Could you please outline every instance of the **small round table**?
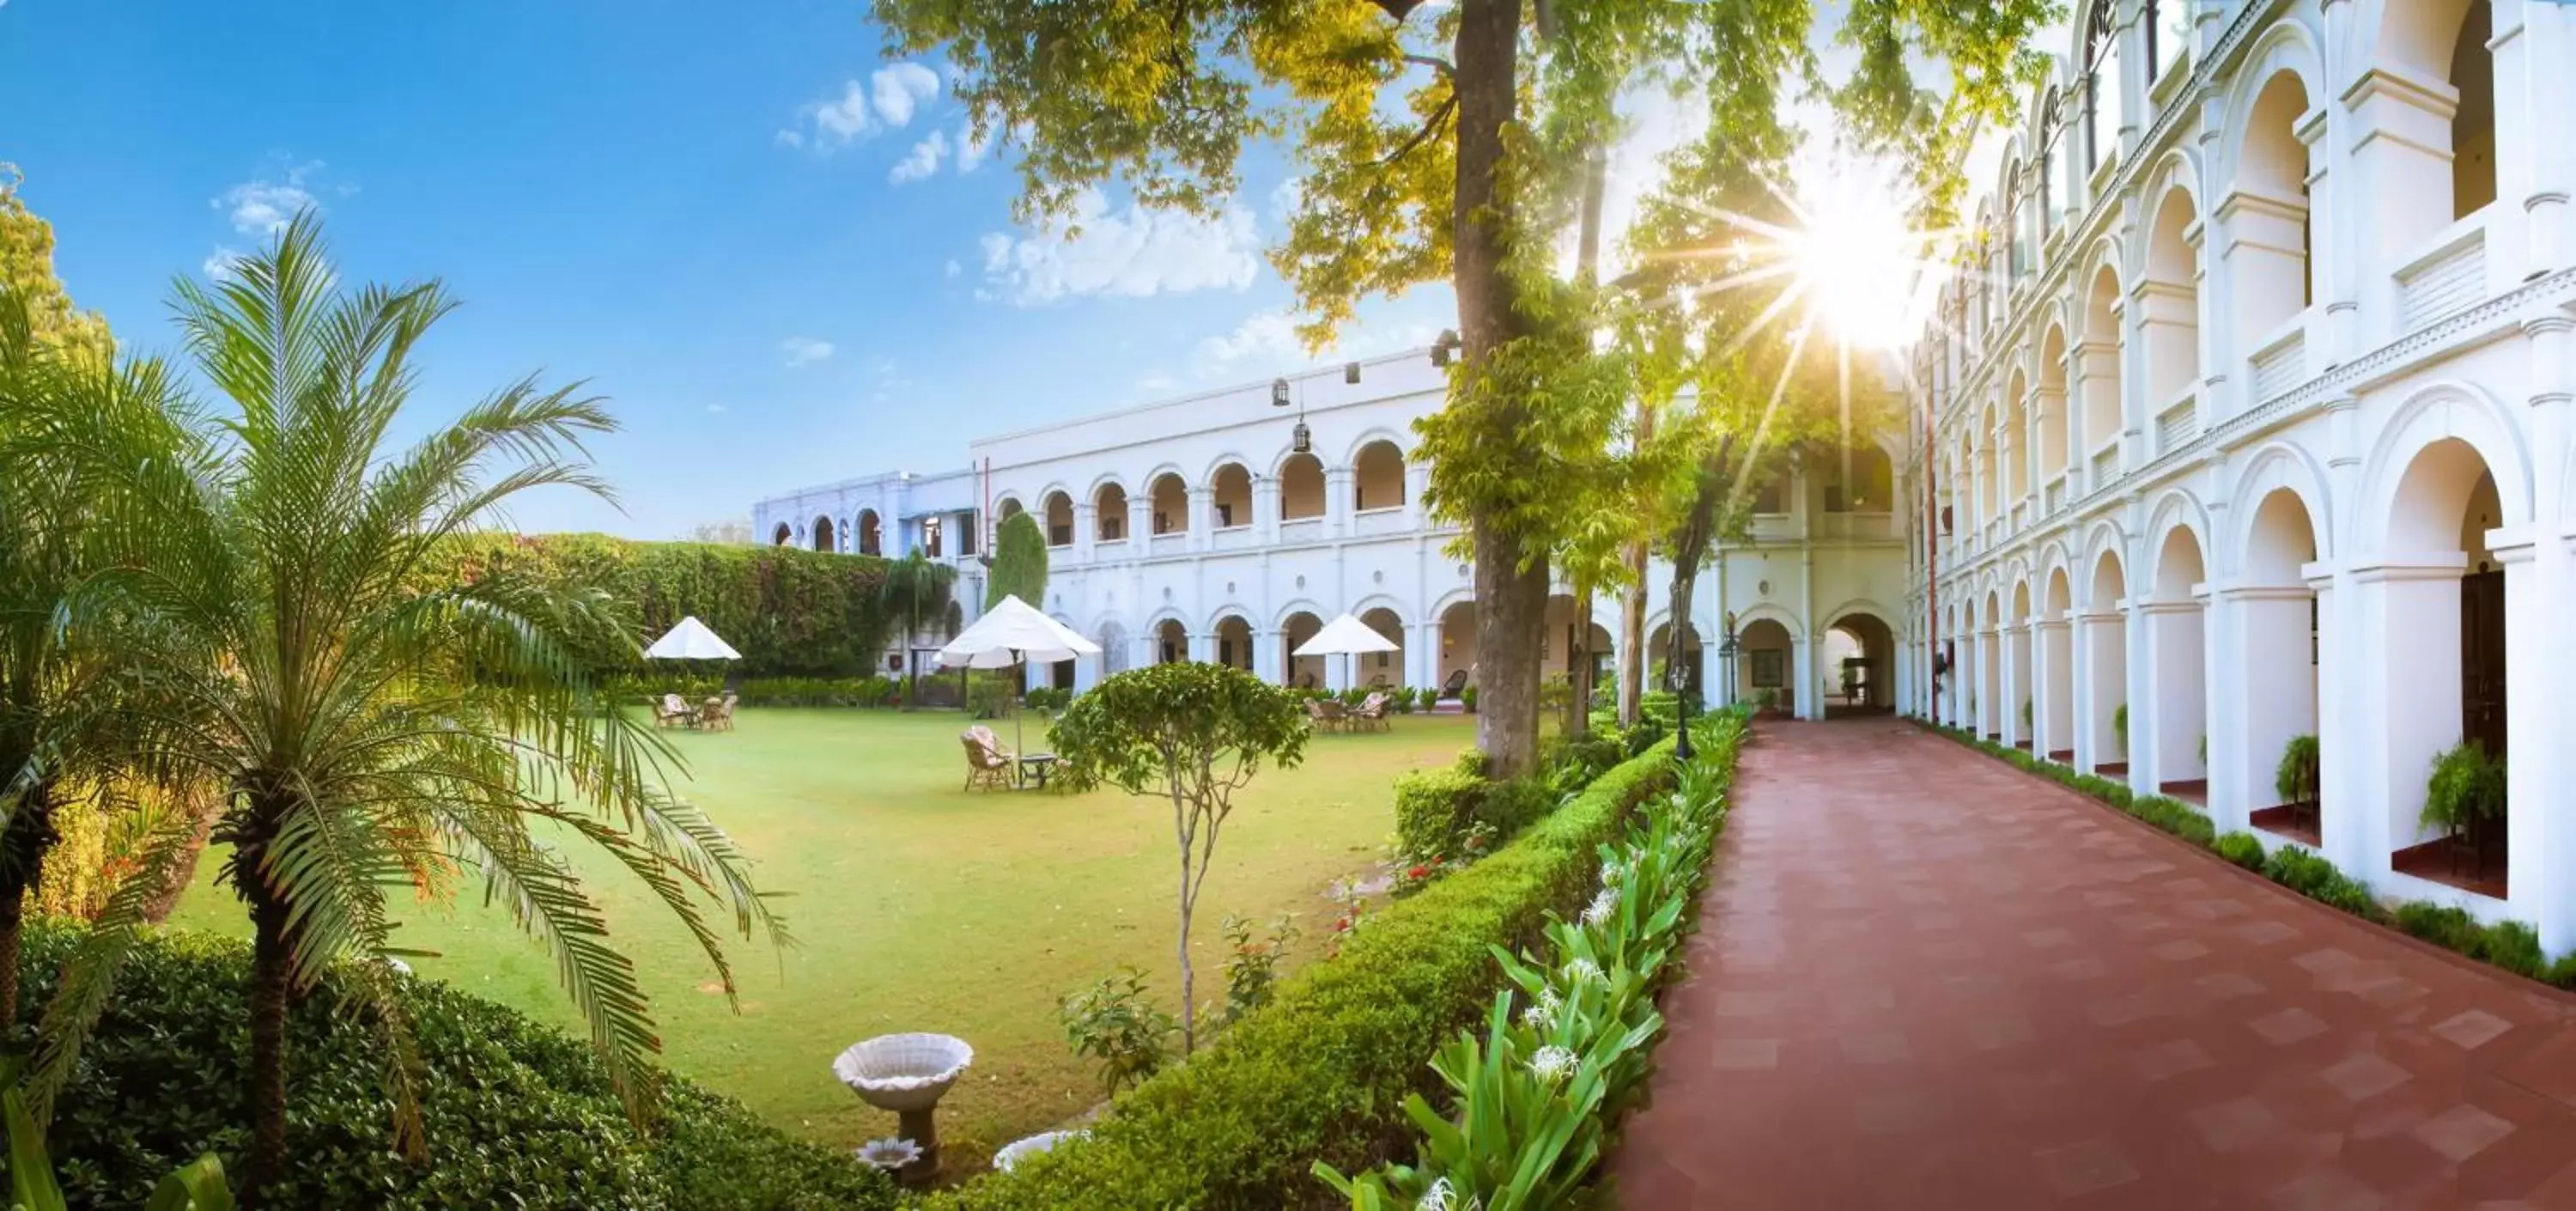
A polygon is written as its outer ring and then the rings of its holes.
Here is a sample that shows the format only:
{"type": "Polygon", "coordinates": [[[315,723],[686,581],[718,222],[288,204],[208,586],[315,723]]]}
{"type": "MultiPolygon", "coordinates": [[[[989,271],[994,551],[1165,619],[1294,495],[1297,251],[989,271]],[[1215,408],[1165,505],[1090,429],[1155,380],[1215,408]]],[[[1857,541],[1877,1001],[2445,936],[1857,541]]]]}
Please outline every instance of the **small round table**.
{"type": "Polygon", "coordinates": [[[1022,785],[1026,785],[1033,777],[1037,789],[1044,790],[1052,768],[1059,758],[1049,753],[1022,754],[1018,759],[1022,785]]]}

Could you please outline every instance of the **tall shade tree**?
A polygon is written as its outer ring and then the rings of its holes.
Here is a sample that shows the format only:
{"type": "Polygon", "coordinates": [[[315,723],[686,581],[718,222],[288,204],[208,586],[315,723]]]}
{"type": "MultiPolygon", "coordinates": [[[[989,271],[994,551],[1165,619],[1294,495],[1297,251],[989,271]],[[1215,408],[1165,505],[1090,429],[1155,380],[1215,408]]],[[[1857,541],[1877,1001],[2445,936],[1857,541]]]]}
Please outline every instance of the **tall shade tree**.
{"type": "Polygon", "coordinates": [[[944,612],[949,606],[954,584],[954,568],[930,560],[919,546],[912,549],[905,558],[888,564],[880,592],[888,611],[905,619],[901,637],[905,678],[904,709],[909,710],[917,703],[917,671],[913,647],[924,619],[944,612]]]}
{"type": "Polygon", "coordinates": [[[1047,542],[1034,517],[1026,511],[1014,514],[999,523],[993,545],[993,558],[987,574],[986,610],[997,605],[1006,597],[1015,595],[1033,607],[1042,609],[1049,576],[1049,562],[1047,542]]]}
{"type": "MultiPolygon", "coordinates": [[[[894,54],[946,52],[978,137],[1018,144],[1022,218],[1069,216],[1115,181],[1144,205],[1217,215],[1238,204],[1240,154],[1248,140],[1285,139],[1303,173],[1288,237],[1271,257],[1311,318],[1304,335],[1318,343],[1353,316],[1358,300],[1445,280],[1457,299],[1460,348],[1447,407],[1420,426],[1431,469],[1427,501],[1439,516],[1464,525],[1475,568],[1480,744],[1502,775],[1528,770],[1536,751],[1539,657],[1550,560],[1588,511],[1563,509],[1553,471],[1596,456],[1621,396],[1597,389],[1587,292],[1557,272],[1556,244],[1576,224],[1621,95],[1646,72],[1710,84],[1712,100],[1751,91],[1770,101],[1775,67],[1793,82],[1812,79],[1811,0],[1739,0],[1695,5],[1664,0],[1217,0],[1191,5],[1139,6],[1122,0],[874,0],[894,54]]],[[[2016,41],[2051,10],[2050,0],[1943,6],[1916,0],[1850,0],[1843,29],[1869,69],[1842,90],[1876,119],[1866,132],[1880,144],[1947,149],[1921,132],[1988,95],[1986,78],[2028,63],[2016,41]],[[1946,99],[1918,94],[1905,69],[1912,50],[1949,64],[1956,84],[1946,99]]]]}
{"type": "MultiPolygon", "coordinates": [[[[508,503],[542,487],[605,493],[583,459],[581,440],[615,427],[598,401],[523,380],[480,400],[406,449],[387,444],[413,397],[417,345],[454,305],[437,283],[341,288],[309,213],[212,288],[181,281],[173,305],[196,371],[224,400],[218,411],[136,395],[119,407],[47,415],[53,438],[104,482],[91,507],[117,555],[93,585],[140,621],[123,636],[136,678],[169,706],[132,755],[141,768],[213,780],[224,792],[213,839],[230,847],[219,878],[244,904],[252,926],[248,1186],[253,1203],[289,1161],[287,1010],[334,963],[373,998],[384,1033],[397,1139],[419,1155],[418,1051],[383,959],[395,953],[389,896],[444,898],[473,883],[549,949],[607,1070],[639,1117],[651,1096],[659,1039],[633,964],[608,944],[609,921],[555,843],[587,843],[622,866],[684,923],[732,995],[725,934],[785,936],[748,876],[749,859],[704,814],[662,789],[672,755],[644,722],[618,709],[580,653],[610,638],[634,651],[639,639],[604,594],[499,572],[433,590],[416,587],[442,540],[492,521],[508,503]]],[[[69,1077],[79,1043],[105,1006],[115,966],[137,937],[138,876],[112,899],[43,1021],[33,1090],[47,1104],[69,1077]]],[[[170,828],[143,848],[147,870],[172,862],[189,839],[170,828]]]]}
{"type": "Polygon", "coordinates": [[[1116,673],[1072,701],[1050,730],[1055,753],[1078,779],[1113,784],[1131,793],[1169,799],[1178,857],[1178,952],[1185,1054],[1195,1046],[1194,984],[1189,942],[1196,907],[1236,791],[1248,783],[1266,760],[1285,769],[1301,762],[1309,729],[1296,697],[1238,668],[1184,661],[1116,673]]]}
{"type": "Polygon", "coordinates": [[[32,339],[41,344],[74,347],[104,355],[113,348],[108,328],[101,316],[75,308],[53,267],[54,238],[51,226],[28,208],[18,191],[22,179],[15,166],[0,161],[0,286],[18,295],[32,339]]]}

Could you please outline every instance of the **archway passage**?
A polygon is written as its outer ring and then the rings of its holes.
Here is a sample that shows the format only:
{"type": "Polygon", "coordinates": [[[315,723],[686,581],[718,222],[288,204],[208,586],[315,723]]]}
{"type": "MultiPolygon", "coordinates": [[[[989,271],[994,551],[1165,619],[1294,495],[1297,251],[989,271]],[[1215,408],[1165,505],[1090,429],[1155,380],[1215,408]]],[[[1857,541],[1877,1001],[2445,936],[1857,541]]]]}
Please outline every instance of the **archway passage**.
{"type": "Polygon", "coordinates": [[[1399,509],[1405,504],[1403,455],[1392,441],[1378,441],[1361,448],[1354,461],[1354,513],[1399,509]]]}
{"type": "Polygon", "coordinates": [[[1369,653],[1357,657],[1360,678],[1369,688],[1385,688],[1408,684],[1404,623],[1394,610],[1382,606],[1365,612],[1359,617],[1366,626],[1397,646],[1396,651],[1369,653]]]}
{"type": "Polygon", "coordinates": [[[2444,438],[2417,452],[2399,483],[2388,529],[2388,549],[2417,564],[2434,563],[2456,551],[2457,576],[2442,568],[2379,583],[2386,629],[2387,728],[2378,776],[2387,778],[2394,869],[2502,899],[2506,896],[2513,805],[2502,789],[2509,731],[2505,697],[2508,650],[2504,567],[2487,544],[2486,533],[2503,522],[2495,476],[2475,448],[2458,438],[2444,438]],[[2438,761],[2462,772],[2461,782],[2476,786],[2478,767],[2493,764],[2492,796],[2435,796],[2429,775],[2438,761]]]}
{"type": "Polygon", "coordinates": [[[1253,520],[1251,512],[1251,484],[1249,471],[1240,464],[1230,463],[1218,469],[1211,482],[1211,503],[1214,514],[1214,529],[1227,529],[1250,526],[1253,520]]]}
{"type": "Polygon", "coordinates": [[[2207,576],[2200,541],[2188,527],[2176,525],[2166,532],[2157,559],[2154,598],[2148,605],[2149,687],[2155,712],[2149,770],[2155,787],[2166,795],[2205,805],[2207,798],[2207,712],[2204,608],[2196,595],[2207,576]]]}
{"type": "Polygon", "coordinates": [[[1250,622],[1238,615],[1230,615],[1219,621],[1215,629],[1216,651],[1216,663],[1250,672],[1255,668],[1254,635],[1250,622]]]}
{"type": "Polygon", "coordinates": [[[2314,846],[2323,845],[2322,790],[2314,763],[2290,757],[2294,744],[2304,753],[2319,753],[2317,598],[2305,583],[2302,567],[2316,558],[2315,523],[2296,492],[2279,487],[2258,502],[2248,537],[2240,585],[2229,592],[2244,643],[2245,667],[2242,679],[2244,743],[2240,799],[2251,807],[2251,826],[2314,846]]]}
{"type": "Polygon", "coordinates": [[[2071,766],[2075,763],[2074,702],[2074,671],[2075,641],[2070,576],[2062,566],[2050,572],[2043,595],[2042,613],[2036,624],[2038,635],[2034,648],[2040,666],[2035,681],[2039,687],[2035,750],[2049,760],[2071,766]]]}
{"type": "Polygon", "coordinates": [[[1980,615],[1984,629],[1978,633],[1979,677],[1973,700],[1977,730],[1987,739],[1999,742],[2004,738],[2003,720],[2010,709],[2003,674],[2003,601],[2000,594],[1989,592],[1980,615]]]}
{"type": "Polygon", "coordinates": [[[1185,662],[1190,659],[1188,637],[1185,626],[1177,619],[1166,619],[1155,626],[1153,633],[1155,637],[1154,654],[1156,663],[1168,664],[1185,662]]]}
{"type": "Polygon", "coordinates": [[[1129,509],[1127,492],[1122,485],[1112,482],[1101,485],[1094,497],[1095,542],[1119,542],[1125,540],[1129,509]]]}
{"type": "Polygon", "coordinates": [[[2085,753],[2079,754],[2078,767],[2083,768],[2088,758],[2093,772],[2106,776],[2126,775],[2129,769],[2127,666],[2127,633],[2123,602],[2127,592],[2125,574],[2115,555],[2105,550],[2095,565],[2088,608],[2080,621],[2079,642],[2088,665],[2090,695],[2085,705],[2085,753]]]}
{"type": "Polygon", "coordinates": [[[1283,521],[1322,517],[1326,510],[1324,472],[1320,460],[1310,452],[1290,455],[1280,468],[1280,515],[1283,521]]]}
{"type": "Polygon", "coordinates": [[[1295,656],[1295,649],[1310,640],[1321,630],[1321,620],[1311,613],[1302,611],[1288,616],[1281,634],[1281,664],[1284,685],[1306,689],[1328,689],[1330,673],[1326,658],[1321,656],[1295,656]]]}
{"type": "Polygon", "coordinates": [[[774,546],[783,547],[792,546],[794,537],[792,527],[787,523],[781,522],[774,528],[772,541],[774,546]]]}
{"type": "MultiPolygon", "coordinates": [[[[1684,624],[1679,668],[1672,667],[1673,653],[1671,628],[1668,622],[1652,628],[1647,651],[1647,692],[1672,691],[1691,694],[1695,702],[1706,703],[1703,679],[1705,664],[1701,639],[1694,625],[1684,624]]],[[[1793,696],[1785,689],[1780,696],[1782,705],[1787,708],[1793,701],[1793,696]]]]}
{"type": "Polygon", "coordinates": [[[1897,706],[1893,687],[1895,644],[1894,631],[1886,621],[1871,613],[1849,613],[1832,624],[1825,637],[1824,704],[1826,718],[1893,713],[1897,706]]]}
{"type": "Polygon", "coordinates": [[[812,549],[819,552],[831,552],[836,550],[834,527],[830,518],[826,516],[817,516],[812,529],[812,549]]]}
{"type": "Polygon", "coordinates": [[[1786,627],[1774,619],[1763,618],[1744,624],[1738,632],[1738,645],[1736,699],[1764,709],[1794,709],[1795,701],[1790,686],[1794,670],[1793,639],[1786,627]]]}
{"type": "Polygon", "coordinates": [[[1189,527],[1187,490],[1179,474],[1167,473],[1153,481],[1150,492],[1152,533],[1156,535],[1185,533],[1189,527]]]}
{"type": "Polygon", "coordinates": [[[1049,494],[1044,501],[1044,522],[1047,544],[1051,547],[1068,547],[1074,542],[1074,512],[1071,498],[1066,492],[1058,491],[1049,494]]]}
{"type": "Polygon", "coordinates": [[[1439,616],[1438,659],[1435,669],[1441,698],[1454,698],[1466,687],[1475,683],[1476,606],[1472,601],[1461,601],[1451,605],[1439,616]]]}
{"type": "Polygon", "coordinates": [[[858,552],[863,555],[877,556],[882,554],[882,541],[881,526],[878,515],[874,510],[862,510],[856,521],[858,552]]]}
{"type": "Polygon", "coordinates": [[[2032,601],[2029,583],[2023,580],[2014,586],[2009,625],[2002,644],[2006,659],[2004,707],[2010,709],[2004,727],[2012,745],[2025,751],[2035,751],[2034,728],[2036,713],[2036,693],[2033,675],[2034,656],[2032,601]]]}

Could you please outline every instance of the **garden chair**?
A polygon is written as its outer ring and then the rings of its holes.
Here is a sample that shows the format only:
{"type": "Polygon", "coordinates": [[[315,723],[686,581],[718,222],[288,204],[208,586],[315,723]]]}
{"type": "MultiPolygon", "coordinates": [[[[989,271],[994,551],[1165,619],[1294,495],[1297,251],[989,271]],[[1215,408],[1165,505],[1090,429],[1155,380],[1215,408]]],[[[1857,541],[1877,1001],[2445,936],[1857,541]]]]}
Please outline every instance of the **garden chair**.
{"type": "Polygon", "coordinates": [[[1386,694],[1372,692],[1350,716],[1358,724],[1376,730],[1387,730],[1392,727],[1389,715],[1390,700],[1386,694]]]}
{"type": "Polygon", "coordinates": [[[988,729],[979,725],[968,729],[960,735],[969,769],[964,789],[1011,789],[1015,770],[1015,758],[1001,747],[988,729]]]}
{"type": "Polygon", "coordinates": [[[1459,698],[1469,679],[1469,671],[1464,669],[1454,671],[1443,684],[1437,697],[1441,699],[1452,699],[1459,698]]]}
{"type": "Polygon", "coordinates": [[[678,693],[665,693],[654,711],[654,722],[657,727],[669,727],[675,720],[685,725],[694,723],[695,713],[678,693]]]}
{"type": "Polygon", "coordinates": [[[1316,730],[1324,732],[1340,731],[1346,722],[1339,702],[1325,699],[1313,698],[1306,701],[1307,711],[1316,730]]]}
{"type": "Polygon", "coordinates": [[[698,725],[703,731],[731,731],[734,725],[733,712],[737,697],[732,694],[727,694],[721,698],[711,699],[700,709],[698,725]]]}

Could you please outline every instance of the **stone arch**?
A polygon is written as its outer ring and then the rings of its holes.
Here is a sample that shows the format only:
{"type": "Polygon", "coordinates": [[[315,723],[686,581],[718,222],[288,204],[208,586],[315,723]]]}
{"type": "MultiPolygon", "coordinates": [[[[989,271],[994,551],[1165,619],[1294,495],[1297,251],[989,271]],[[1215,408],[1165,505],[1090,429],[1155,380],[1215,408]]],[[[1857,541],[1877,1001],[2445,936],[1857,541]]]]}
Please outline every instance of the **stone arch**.
{"type": "Polygon", "coordinates": [[[2067,388],[2067,329],[2063,322],[2052,318],[2038,346],[2035,396],[2038,418],[2038,478],[2043,485],[2068,472],[2072,464],[2069,392],[2067,388]]]}
{"type": "Polygon", "coordinates": [[[1128,491],[1124,481],[1111,473],[1096,480],[1090,490],[1095,540],[1101,542],[1117,542],[1126,540],[1129,509],[1128,491]]]}
{"type": "Polygon", "coordinates": [[[832,518],[826,515],[818,515],[814,520],[810,531],[812,538],[812,549],[822,553],[836,551],[838,538],[832,518]]]}
{"type": "Polygon", "coordinates": [[[1190,513],[1187,482],[1178,468],[1167,464],[1150,473],[1146,479],[1149,507],[1150,532],[1155,535],[1186,533],[1190,525],[1190,513]]]}
{"type": "Polygon", "coordinates": [[[2012,369],[2007,381],[2005,404],[2005,431],[2009,437],[2003,444],[2007,464],[2004,477],[2005,498],[2000,510],[2006,514],[2030,494],[2030,416],[2031,398],[2027,378],[2022,363],[2027,360],[2026,354],[2012,358],[2012,369]]]}
{"type": "Polygon", "coordinates": [[[1327,510],[1327,476],[1321,457],[1311,451],[1302,452],[1290,450],[1282,455],[1274,468],[1281,520],[1289,521],[1323,517],[1327,510]]]}
{"type": "Polygon", "coordinates": [[[863,508],[857,514],[854,523],[854,546],[858,554],[872,556],[882,555],[882,526],[879,515],[874,508],[863,508]]]}
{"type": "Polygon", "coordinates": [[[1041,506],[1039,519],[1048,547],[1059,548],[1071,546],[1074,541],[1075,515],[1073,498],[1068,490],[1059,485],[1048,489],[1040,496],[1041,506]]]}
{"type": "Polygon", "coordinates": [[[1348,463],[1352,470],[1353,513],[1399,509],[1407,503],[1406,468],[1402,447],[1391,437],[1381,436],[1361,443],[1352,450],[1348,463]]]}
{"type": "Polygon", "coordinates": [[[1005,521],[1011,517],[1026,511],[1026,507],[1016,493],[1005,493],[998,498],[993,507],[996,522],[1005,521]]]}
{"type": "Polygon", "coordinates": [[[1293,599],[1274,613],[1274,628],[1284,628],[1289,618],[1300,613],[1312,614],[1320,621],[1333,617],[1311,598],[1301,596],[1293,599]]]}
{"type": "Polygon", "coordinates": [[[2441,534],[2408,534],[2392,524],[2403,476],[2424,449],[2446,439],[2457,439],[2475,450],[2496,482],[2503,525],[2517,525],[2531,518],[2531,462],[2520,430],[2496,399],[2474,384],[2450,379],[2425,386],[2408,397],[2383,426],[2365,465],[2357,551],[2401,556],[2448,548],[2444,544],[2415,548],[2400,545],[2410,538],[2441,539],[2441,534]]]}
{"type": "Polygon", "coordinates": [[[2160,495],[2150,511],[2150,522],[2146,531],[2151,547],[2149,555],[2157,600],[2166,600],[2169,589],[2179,589],[2187,596],[2191,585],[2206,581],[2215,559],[2206,510],[2188,489],[2173,488],[2160,495]],[[2177,583],[2168,578],[2163,555],[2176,528],[2186,531],[2199,562],[2199,574],[2193,581],[2177,583]]]}
{"type": "Polygon", "coordinates": [[[1248,465],[1238,458],[1231,458],[1212,465],[1206,481],[1209,486],[1213,528],[1221,530],[1251,526],[1254,522],[1252,514],[1252,478],[1248,465]]]}
{"type": "Polygon", "coordinates": [[[2332,558],[2333,517],[2324,473],[2308,450],[2288,441],[2272,441],[2255,450],[2229,497],[2229,516],[2235,520],[2226,548],[2232,569],[2242,575],[2245,554],[2255,549],[2252,533],[2259,504],[2274,491],[2291,491],[2303,508],[2313,527],[2317,559],[2332,558]]]}
{"type": "Polygon", "coordinates": [[[1825,714],[1885,711],[1896,705],[1893,681],[1899,650],[1899,639],[1894,620],[1901,616],[1870,600],[1856,597],[1825,613],[1817,631],[1822,640],[1817,671],[1825,714]]]}
{"type": "Polygon", "coordinates": [[[1322,629],[1326,616],[1310,602],[1302,602],[1282,612],[1273,633],[1279,646],[1279,665],[1282,685],[1303,688],[1331,688],[1332,663],[1322,656],[1296,656],[1295,649],[1313,638],[1322,629]]]}
{"type": "Polygon", "coordinates": [[[788,522],[779,522],[774,529],[772,536],[772,546],[785,547],[793,545],[795,541],[795,535],[793,527],[788,522]]]}
{"type": "Polygon", "coordinates": [[[1210,615],[1206,633],[1212,638],[1212,662],[1249,671],[1257,669],[1254,646],[1258,643],[1257,633],[1247,609],[1240,605],[1221,606],[1210,615]]]}

